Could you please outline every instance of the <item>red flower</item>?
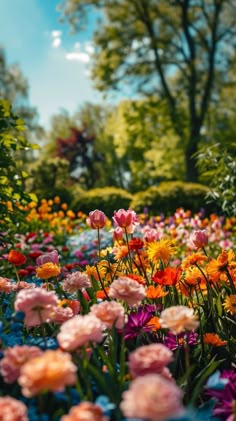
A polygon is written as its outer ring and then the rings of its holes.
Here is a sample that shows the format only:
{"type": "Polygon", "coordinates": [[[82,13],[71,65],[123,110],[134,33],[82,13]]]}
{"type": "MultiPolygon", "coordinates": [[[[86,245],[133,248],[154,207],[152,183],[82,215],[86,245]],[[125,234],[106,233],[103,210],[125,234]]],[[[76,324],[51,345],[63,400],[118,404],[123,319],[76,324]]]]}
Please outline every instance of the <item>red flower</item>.
{"type": "Polygon", "coordinates": [[[41,251],[40,251],[34,250],[36,251],[32,251],[31,254],[30,252],[28,256],[32,259],[36,259],[43,254],[41,251]]]}
{"type": "Polygon", "coordinates": [[[174,268],[168,267],[163,270],[159,270],[153,275],[152,280],[158,284],[161,285],[167,285],[171,286],[176,285],[176,284],[179,280],[181,276],[181,269],[179,268],[174,268]]]}
{"type": "Polygon", "coordinates": [[[130,250],[134,250],[136,251],[143,248],[144,244],[143,240],[140,238],[135,238],[129,241],[129,246],[130,250]]]}
{"type": "Polygon", "coordinates": [[[7,258],[9,262],[15,265],[15,266],[19,266],[25,263],[26,262],[26,258],[23,254],[19,252],[14,250],[10,250],[10,251],[7,258]]]}
{"type": "Polygon", "coordinates": [[[21,276],[27,276],[29,273],[29,271],[25,269],[21,269],[18,271],[18,275],[21,276]]]}

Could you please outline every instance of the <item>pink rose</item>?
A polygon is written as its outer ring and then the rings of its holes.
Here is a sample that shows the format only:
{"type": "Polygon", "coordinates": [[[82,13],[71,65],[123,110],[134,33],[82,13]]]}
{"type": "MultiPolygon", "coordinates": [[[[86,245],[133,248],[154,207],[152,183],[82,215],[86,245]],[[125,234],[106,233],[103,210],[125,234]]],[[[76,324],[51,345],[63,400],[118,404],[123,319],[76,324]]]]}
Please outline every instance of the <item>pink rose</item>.
{"type": "Polygon", "coordinates": [[[63,285],[63,289],[69,293],[73,293],[76,292],[81,289],[86,288],[91,286],[91,282],[88,275],[86,273],[82,273],[82,272],[77,271],[67,275],[62,284],[63,285]]]}

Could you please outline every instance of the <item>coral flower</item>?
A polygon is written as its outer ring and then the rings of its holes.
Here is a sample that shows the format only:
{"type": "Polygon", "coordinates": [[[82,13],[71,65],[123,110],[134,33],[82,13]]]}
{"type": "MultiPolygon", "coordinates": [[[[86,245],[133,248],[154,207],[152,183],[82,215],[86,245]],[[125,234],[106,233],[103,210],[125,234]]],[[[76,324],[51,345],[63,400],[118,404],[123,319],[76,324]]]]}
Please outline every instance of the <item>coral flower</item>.
{"type": "Polygon", "coordinates": [[[86,220],[87,225],[91,228],[94,229],[100,229],[104,227],[106,222],[107,217],[106,216],[102,211],[96,209],[95,211],[90,212],[88,217],[86,220]]]}
{"type": "Polygon", "coordinates": [[[132,279],[140,284],[145,285],[146,283],[146,282],[143,277],[143,276],[135,274],[126,274],[128,275],[124,275],[127,277],[131,279],[132,279]]]}
{"type": "Polygon", "coordinates": [[[71,408],[68,415],[66,415],[62,416],[61,421],[108,421],[108,417],[104,416],[101,407],[91,402],[87,402],[85,401],[78,404],[78,405],[71,408]]]}
{"type": "Polygon", "coordinates": [[[180,280],[181,274],[182,272],[180,268],[176,268],[168,267],[163,270],[159,270],[153,275],[152,280],[160,285],[164,285],[173,286],[180,280]]]}
{"type": "Polygon", "coordinates": [[[72,351],[76,350],[79,346],[87,345],[90,341],[95,342],[101,342],[103,338],[103,323],[94,314],[88,314],[84,316],[78,315],[67,321],[61,325],[60,330],[57,336],[58,341],[61,348],[66,351],[72,351]]]}
{"type": "Polygon", "coordinates": [[[57,297],[54,291],[47,291],[41,288],[34,288],[32,289],[24,289],[20,291],[17,295],[15,300],[14,307],[16,311],[21,311],[25,313],[25,326],[30,327],[39,325],[42,323],[50,321],[50,317],[53,310],[57,305],[57,297]]]}
{"type": "Polygon", "coordinates": [[[219,334],[211,333],[205,333],[203,336],[203,340],[205,344],[207,344],[218,347],[223,346],[225,346],[227,343],[227,341],[223,341],[218,335],[219,334]]]}
{"type": "Polygon", "coordinates": [[[234,294],[230,294],[232,295],[227,296],[223,305],[226,311],[233,315],[236,314],[236,295],[234,294]]]}
{"type": "Polygon", "coordinates": [[[162,376],[158,374],[146,374],[148,375],[138,377],[132,381],[128,390],[123,393],[122,397],[123,399],[120,405],[120,407],[125,417],[143,419],[150,421],[164,421],[172,417],[180,415],[184,410],[181,400],[182,400],[183,393],[180,388],[177,387],[174,382],[166,379],[162,376]]]}
{"type": "Polygon", "coordinates": [[[167,308],[161,312],[160,322],[162,327],[170,329],[174,334],[178,334],[182,332],[186,329],[187,330],[194,330],[198,327],[199,323],[195,314],[194,316],[194,312],[193,308],[185,307],[187,306],[177,305],[179,306],[174,306],[167,308]]]}
{"type": "Polygon", "coordinates": [[[10,293],[12,290],[12,285],[9,279],[1,277],[0,278],[0,292],[3,293],[10,293]]]}
{"type": "Polygon", "coordinates": [[[146,296],[146,294],[144,286],[139,284],[135,281],[127,277],[119,277],[118,279],[114,280],[110,286],[109,295],[109,297],[125,301],[129,306],[133,306],[139,304],[146,296]]]}
{"type": "Polygon", "coordinates": [[[26,258],[23,254],[19,252],[14,250],[10,250],[9,254],[8,255],[7,260],[11,263],[16,266],[19,266],[25,263],[26,262],[26,258]]]}
{"type": "Polygon", "coordinates": [[[23,365],[20,376],[18,380],[19,383],[22,388],[22,394],[27,397],[31,397],[45,391],[63,391],[67,385],[72,385],[76,383],[76,375],[77,369],[76,365],[72,362],[72,358],[70,354],[57,350],[47,350],[42,355],[32,359],[23,365]]]}
{"type": "Polygon", "coordinates": [[[221,254],[216,258],[218,259],[212,259],[206,266],[206,270],[209,276],[215,278],[219,279],[223,272],[224,272],[228,269],[236,268],[235,254],[232,250],[226,251],[228,250],[222,250],[221,254]]]}
{"type": "Polygon", "coordinates": [[[0,363],[0,371],[3,378],[6,383],[11,383],[15,382],[18,378],[20,374],[21,367],[29,360],[38,356],[44,352],[39,348],[40,347],[23,345],[24,346],[15,345],[4,350],[4,355],[0,363]]]}
{"type": "Polygon", "coordinates": [[[6,397],[0,397],[0,421],[28,421],[29,419],[27,415],[27,408],[24,403],[18,400],[8,396],[4,396],[6,397]]]}
{"type": "Polygon", "coordinates": [[[102,322],[107,328],[111,329],[113,325],[118,329],[122,329],[124,325],[125,321],[125,313],[124,308],[121,304],[114,301],[105,301],[103,302],[98,304],[94,304],[89,311],[93,314],[102,321],[102,322]]]}
{"type": "Polygon", "coordinates": [[[164,291],[162,287],[159,285],[156,287],[155,287],[152,285],[151,285],[147,288],[146,293],[147,298],[151,299],[155,299],[163,297],[167,295],[168,295],[169,292],[168,291],[164,291]]]}
{"type": "Polygon", "coordinates": [[[38,278],[43,279],[48,279],[52,277],[55,277],[59,275],[61,271],[61,269],[57,264],[50,262],[48,262],[36,268],[36,274],[38,278]]]}
{"type": "Polygon", "coordinates": [[[172,241],[164,238],[157,242],[155,242],[147,243],[147,251],[148,257],[153,264],[158,264],[160,260],[165,264],[167,264],[171,256],[174,254],[176,250],[174,246],[172,241]]]}
{"type": "Polygon", "coordinates": [[[88,275],[79,271],[75,271],[77,272],[71,272],[73,273],[67,275],[62,284],[63,285],[63,289],[69,293],[73,293],[76,292],[81,289],[90,287],[91,286],[91,282],[88,275]]]}
{"type": "Polygon", "coordinates": [[[133,377],[142,376],[148,374],[154,373],[161,374],[163,370],[173,359],[173,354],[171,350],[164,345],[159,343],[152,343],[154,344],[146,345],[142,346],[133,351],[129,355],[129,362],[128,364],[130,373],[133,377]]]}

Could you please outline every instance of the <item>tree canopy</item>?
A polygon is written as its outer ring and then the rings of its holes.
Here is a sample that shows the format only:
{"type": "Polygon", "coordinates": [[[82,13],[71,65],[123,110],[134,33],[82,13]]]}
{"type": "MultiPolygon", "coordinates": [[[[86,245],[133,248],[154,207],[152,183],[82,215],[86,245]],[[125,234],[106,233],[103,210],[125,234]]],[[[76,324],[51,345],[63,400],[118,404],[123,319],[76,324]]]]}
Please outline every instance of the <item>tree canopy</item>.
{"type": "Polygon", "coordinates": [[[165,99],[168,105],[168,113],[175,131],[185,145],[185,155],[187,179],[194,181],[197,177],[197,170],[194,155],[198,148],[210,104],[219,98],[219,92],[223,85],[229,82],[231,67],[236,48],[236,15],[235,0],[156,0],[64,0],[61,4],[62,18],[70,22],[75,30],[82,30],[91,11],[95,10],[100,21],[94,33],[95,51],[93,65],[93,77],[98,88],[102,90],[123,88],[128,93],[135,90],[146,95],[155,94],[161,99],[165,99]]]}

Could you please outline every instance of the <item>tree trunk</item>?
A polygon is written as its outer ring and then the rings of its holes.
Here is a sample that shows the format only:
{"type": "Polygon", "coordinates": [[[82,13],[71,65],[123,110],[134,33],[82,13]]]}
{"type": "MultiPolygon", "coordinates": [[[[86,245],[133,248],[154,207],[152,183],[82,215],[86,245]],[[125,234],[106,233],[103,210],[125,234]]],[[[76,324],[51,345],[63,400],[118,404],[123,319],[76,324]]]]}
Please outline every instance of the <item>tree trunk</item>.
{"type": "Polygon", "coordinates": [[[195,128],[192,132],[191,130],[189,141],[185,152],[186,175],[186,181],[191,182],[198,182],[198,170],[196,164],[197,161],[195,156],[193,156],[197,151],[198,150],[198,146],[200,139],[200,135],[199,130],[195,128]]]}

